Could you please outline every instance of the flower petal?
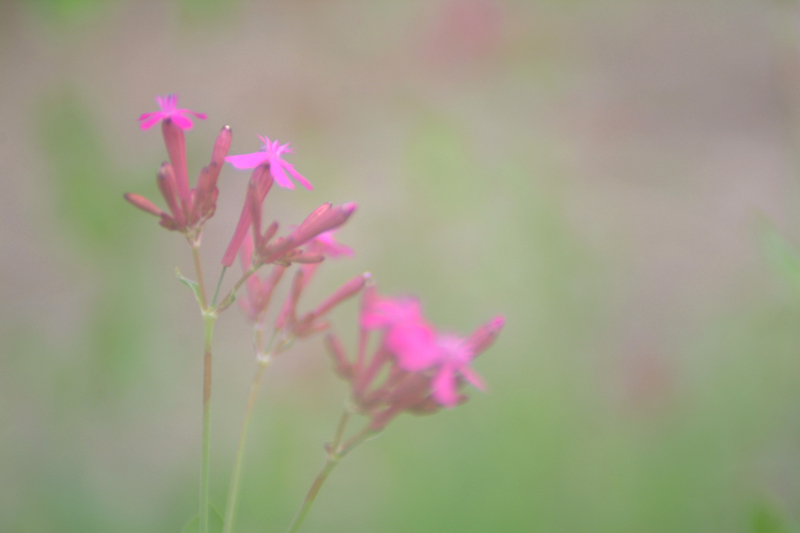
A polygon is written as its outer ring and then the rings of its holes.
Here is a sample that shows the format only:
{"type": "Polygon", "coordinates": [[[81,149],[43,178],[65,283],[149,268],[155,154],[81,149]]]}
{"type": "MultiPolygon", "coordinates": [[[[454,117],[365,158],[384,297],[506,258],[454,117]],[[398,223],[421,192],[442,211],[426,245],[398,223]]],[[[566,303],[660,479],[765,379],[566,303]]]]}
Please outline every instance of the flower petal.
{"type": "Polygon", "coordinates": [[[188,130],[192,129],[193,125],[190,119],[178,113],[173,113],[171,116],[172,121],[179,127],[184,130],[188,130]]]}
{"type": "Polygon", "coordinates": [[[270,161],[270,172],[274,179],[277,185],[281,187],[290,189],[294,189],[294,185],[292,181],[286,175],[282,167],[284,162],[277,158],[275,158],[270,161]]]}
{"type": "Polygon", "coordinates": [[[480,390],[485,392],[486,388],[485,382],[483,380],[472,368],[465,364],[466,365],[459,366],[458,371],[464,378],[467,381],[480,390]]]}
{"type": "Polygon", "coordinates": [[[139,120],[144,122],[141,122],[140,127],[142,130],[146,130],[152,127],[160,121],[165,115],[161,112],[156,112],[148,114],[149,118],[144,118],[146,115],[142,115],[139,120]]]}
{"type": "Polygon", "coordinates": [[[451,408],[455,406],[458,402],[458,396],[456,389],[455,378],[453,368],[449,365],[443,365],[433,379],[431,384],[433,391],[432,395],[435,400],[446,407],[451,408]]]}
{"type": "Polygon", "coordinates": [[[300,183],[308,190],[313,190],[313,187],[307,179],[305,178],[294,169],[293,165],[285,162],[283,162],[283,165],[290,174],[300,183]]]}
{"type": "Polygon", "coordinates": [[[267,160],[267,155],[264,151],[247,154],[235,155],[226,157],[225,161],[229,163],[237,169],[247,169],[256,167],[267,160]]]}

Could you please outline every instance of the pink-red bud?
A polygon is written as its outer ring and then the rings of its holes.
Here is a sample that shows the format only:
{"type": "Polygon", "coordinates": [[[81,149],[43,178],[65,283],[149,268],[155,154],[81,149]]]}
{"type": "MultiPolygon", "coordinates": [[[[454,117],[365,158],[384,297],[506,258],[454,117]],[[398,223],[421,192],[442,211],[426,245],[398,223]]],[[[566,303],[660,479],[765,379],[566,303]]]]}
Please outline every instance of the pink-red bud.
{"type": "Polygon", "coordinates": [[[163,211],[147,199],[135,193],[127,193],[123,196],[128,202],[142,210],[157,216],[167,215],[163,211]]]}

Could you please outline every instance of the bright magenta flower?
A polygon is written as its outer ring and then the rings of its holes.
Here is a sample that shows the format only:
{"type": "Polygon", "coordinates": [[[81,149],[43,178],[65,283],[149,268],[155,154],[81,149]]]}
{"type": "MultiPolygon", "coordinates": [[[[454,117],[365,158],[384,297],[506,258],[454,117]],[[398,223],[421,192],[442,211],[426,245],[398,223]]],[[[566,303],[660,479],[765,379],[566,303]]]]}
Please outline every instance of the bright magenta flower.
{"type": "Polygon", "coordinates": [[[287,172],[296,180],[309,190],[313,189],[312,184],[301,175],[294,169],[293,165],[283,160],[282,155],[286,153],[293,153],[288,143],[281,146],[277,140],[273,142],[267,137],[257,136],[264,143],[263,150],[254,153],[229,156],[224,159],[238,169],[248,169],[257,167],[263,163],[268,162],[270,166],[270,172],[278,186],[290,189],[294,189],[294,184],[286,174],[287,172]]]}
{"type": "Polygon", "coordinates": [[[161,120],[171,119],[177,126],[184,130],[190,130],[193,126],[193,122],[185,115],[188,113],[202,120],[206,120],[206,114],[202,113],[197,113],[187,109],[181,109],[177,108],[177,104],[178,98],[177,94],[171,94],[163,97],[159,96],[155,97],[157,103],[162,111],[142,114],[139,118],[140,123],[140,128],[144,130],[148,129],[161,120]]]}

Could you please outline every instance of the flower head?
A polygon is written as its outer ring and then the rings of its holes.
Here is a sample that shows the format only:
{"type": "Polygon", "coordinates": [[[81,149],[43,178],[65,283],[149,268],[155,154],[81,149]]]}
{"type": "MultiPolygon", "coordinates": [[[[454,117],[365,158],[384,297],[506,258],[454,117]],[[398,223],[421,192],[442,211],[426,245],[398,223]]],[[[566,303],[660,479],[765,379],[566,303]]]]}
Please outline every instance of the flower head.
{"type": "Polygon", "coordinates": [[[270,164],[270,172],[278,186],[290,189],[294,189],[294,184],[286,174],[287,172],[296,180],[309,190],[314,189],[309,181],[301,175],[294,169],[293,165],[283,160],[282,155],[288,153],[293,153],[288,143],[281,146],[277,140],[272,141],[267,137],[258,136],[260,140],[264,143],[262,151],[257,152],[226,157],[225,160],[238,169],[247,169],[254,168],[266,162],[270,164]]]}
{"type": "Polygon", "coordinates": [[[162,111],[142,114],[139,118],[141,130],[145,130],[155,125],[159,120],[170,120],[183,130],[190,130],[193,126],[193,122],[185,115],[190,114],[200,119],[205,120],[207,116],[203,113],[197,113],[190,110],[177,108],[178,95],[173,93],[163,97],[159,96],[155,97],[157,103],[162,111]]]}

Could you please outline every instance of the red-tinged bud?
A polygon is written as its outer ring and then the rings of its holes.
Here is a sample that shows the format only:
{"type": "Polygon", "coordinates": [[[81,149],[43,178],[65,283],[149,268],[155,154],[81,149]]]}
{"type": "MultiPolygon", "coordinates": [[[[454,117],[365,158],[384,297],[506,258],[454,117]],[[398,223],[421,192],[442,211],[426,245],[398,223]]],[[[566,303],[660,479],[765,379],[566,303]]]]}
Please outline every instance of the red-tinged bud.
{"type": "Polygon", "coordinates": [[[191,212],[189,193],[189,188],[185,146],[185,139],[183,129],[176,125],[171,118],[167,118],[162,121],[162,132],[171,163],[174,170],[177,196],[183,209],[183,212],[187,214],[191,212]]]}
{"type": "Polygon", "coordinates": [[[147,199],[135,193],[125,193],[124,198],[131,204],[144,211],[160,217],[167,214],[147,199]]]}
{"type": "Polygon", "coordinates": [[[269,242],[275,235],[278,231],[279,225],[277,221],[273,221],[268,227],[265,231],[262,240],[263,244],[266,246],[269,242]]]}
{"type": "Polygon", "coordinates": [[[231,144],[232,132],[230,126],[226,125],[220,131],[215,142],[211,159],[212,163],[216,164],[218,169],[222,166],[225,157],[228,153],[231,144]]]}
{"type": "Polygon", "coordinates": [[[366,368],[358,372],[356,383],[354,387],[354,392],[357,397],[362,396],[370,386],[385,364],[390,361],[390,354],[382,345],[375,353],[366,368]]]}
{"type": "Polygon", "coordinates": [[[471,350],[475,356],[481,353],[490,347],[497,338],[505,323],[505,318],[502,316],[498,316],[476,329],[466,341],[471,346],[471,350]]]}
{"type": "Polygon", "coordinates": [[[323,232],[333,229],[345,223],[356,209],[356,204],[352,202],[330,208],[330,204],[325,204],[313,212],[290,236],[294,242],[294,246],[300,246],[323,232]]]}
{"type": "Polygon", "coordinates": [[[177,192],[176,187],[176,181],[172,166],[165,161],[161,166],[157,175],[157,185],[169,208],[175,220],[180,226],[185,227],[186,223],[186,219],[182,210],[178,204],[176,196],[177,192]]]}
{"type": "Polygon", "coordinates": [[[213,162],[212,164],[202,169],[198,178],[196,188],[191,190],[192,207],[193,205],[192,214],[189,221],[193,224],[202,218],[208,219],[215,209],[216,193],[218,193],[216,186],[212,181],[216,181],[214,174],[218,175],[219,169],[213,162]]]}
{"type": "Polygon", "coordinates": [[[256,253],[260,253],[262,247],[261,226],[261,204],[258,198],[258,191],[257,184],[252,181],[248,182],[248,189],[246,199],[246,207],[249,211],[250,215],[254,246],[256,253]]]}
{"type": "Polygon", "coordinates": [[[348,360],[344,350],[338,338],[332,334],[328,334],[325,338],[325,345],[333,360],[334,364],[334,369],[337,375],[343,379],[349,381],[353,378],[352,367],[348,360]]]}
{"type": "Polygon", "coordinates": [[[325,203],[317,208],[309,214],[303,222],[298,226],[297,230],[302,230],[311,225],[323,215],[329,211],[332,207],[332,203],[325,203]]]}
{"type": "MultiPolygon", "coordinates": [[[[239,248],[251,224],[250,208],[249,208],[246,200],[240,218],[233,236],[222,258],[222,265],[229,267],[232,265],[239,248]]],[[[269,163],[264,163],[255,168],[252,173],[250,181],[256,183],[258,187],[258,193],[259,205],[262,205],[264,199],[272,186],[273,180],[269,172],[269,163]]]]}
{"type": "Polygon", "coordinates": [[[170,216],[165,213],[161,217],[159,224],[163,227],[171,231],[174,231],[182,229],[184,227],[177,223],[174,218],[170,216]]]}
{"type": "Polygon", "coordinates": [[[291,288],[283,307],[280,312],[276,320],[276,329],[282,329],[287,326],[293,327],[296,322],[296,307],[304,287],[304,274],[301,270],[297,270],[292,282],[291,288]]]}
{"type": "Polygon", "coordinates": [[[366,282],[372,275],[368,272],[363,274],[356,276],[348,281],[344,284],[318,306],[312,313],[315,318],[321,317],[330,311],[330,310],[344,301],[354,296],[364,288],[366,282]]]}

